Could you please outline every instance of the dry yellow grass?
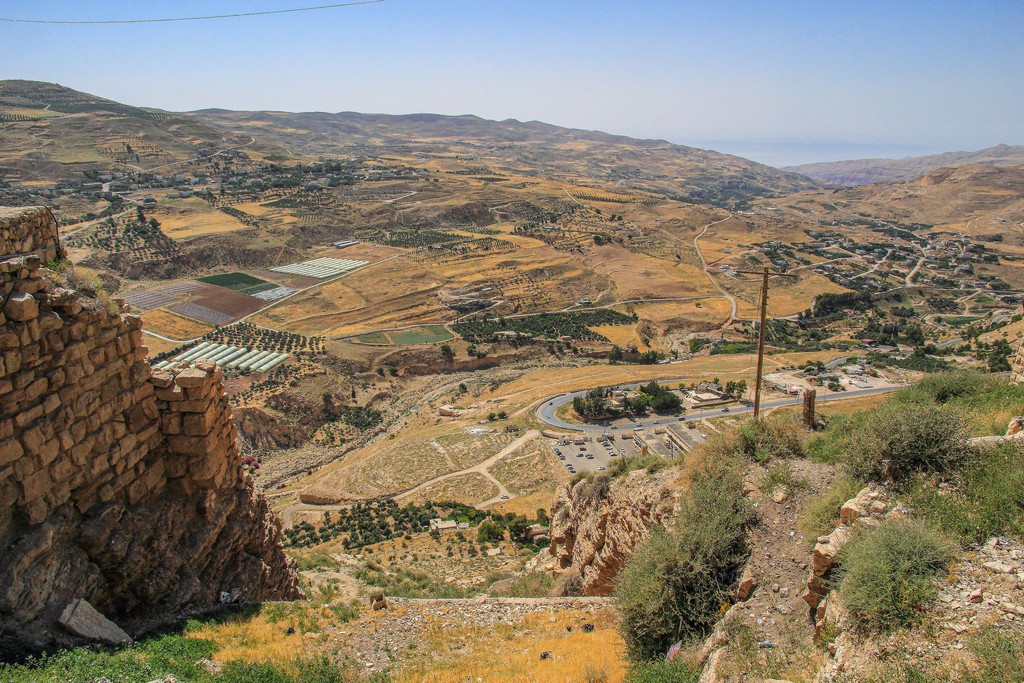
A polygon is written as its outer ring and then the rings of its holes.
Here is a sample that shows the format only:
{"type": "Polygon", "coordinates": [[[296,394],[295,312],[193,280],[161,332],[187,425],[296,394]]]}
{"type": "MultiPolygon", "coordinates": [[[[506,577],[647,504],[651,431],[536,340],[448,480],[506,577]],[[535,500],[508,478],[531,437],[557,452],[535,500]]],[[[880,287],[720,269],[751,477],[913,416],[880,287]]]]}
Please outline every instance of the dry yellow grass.
{"type": "Polygon", "coordinates": [[[468,680],[501,681],[512,683],[563,683],[587,680],[584,675],[592,671],[592,680],[616,683],[624,680],[626,669],[622,655],[624,647],[609,610],[598,614],[563,612],[550,616],[543,614],[529,615],[518,623],[486,627],[467,625],[458,627],[446,622],[436,622],[428,627],[426,642],[428,651],[442,653],[435,660],[415,661],[401,666],[393,676],[396,683],[464,683],[468,680]],[[580,627],[583,623],[591,623],[596,627],[592,633],[584,633],[580,627]],[[550,659],[540,659],[540,652],[551,652],[550,659]],[[462,645],[455,651],[450,650],[453,643],[462,645]]]}
{"type": "Polygon", "coordinates": [[[213,328],[160,309],[142,312],[143,325],[145,329],[171,338],[185,340],[195,338],[212,330],[213,328]]]}
{"type": "Polygon", "coordinates": [[[316,630],[336,623],[337,619],[321,604],[310,602],[290,603],[265,603],[257,614],[250,616],[241,616],[219,623],[208,623],[187,634],[193,637],[212,641],[218,647],[214,659],[223,662],[239,660],[249,662],[266,662],[279,665],[292,663],[321,651],[318,645],[322,638],[316,630]],[[287,634],[288,626],[295,627],[295,633],[287,634]]]}
{"type": "Polygon", "coordinates": [[[245,225],[223,212],[211,207],[204,201],[198,199],[176,200],[173,204],[161,204],[152,214],[160,222],[162,231],[173,239],[183,239],[203,235],[220,233],[246,229],[245,225]]]}
{"type": "Polygon", "coordinates": [[[569,479],[568,474],[556,459],[545,442],[538,440],[534,440],[502,458],[488,470],[490,474],[503,483],[510,492],[516,495],[527,495],[541,492],[550,495],[558,484],[569,479]]]}
{"type": "Polygon", "coordinates": [[[144,335],[143,342],[148,351],[148,356],[152,357],[158,354],[175,349],[180,345],[174,342],[169,342],[151,335],[144,335]]]}
{"type": "Polygon", "coordinates": [[[403,504],[411,503],[420,504],[431,501],[451,501],[471,505],[475,505],[492,498],[498,495],[499,491],[497,486],[483,475],[478,473],[468,473],[440,481],[424,488],[408,498],[403,500],[403,504]]]}
{"type": "Polygon", "coordinates": [[[645,351],[649,348],[640,337],[637,328],[637,324],[631,325],[605,325],[590,327],[591,330],[607,338],[610,342],[623,348],[634,347],[641,351],[645,351]]]}
{"type": "MultiPolygon", "coordinates": [[[[484,434],[473,435],[466,432],[466,428],[441,425],[422,429],[406,429],[391,439],[383,440],[352,452],[327,474],[321,474],[302,494],[303,500],[315,502],[370,498],[400,493],[430,479],[474,466],[492,456],[517,438],[517,434],[498,431],[501,426],[491,426],[494,431],[484,434]]],[[[472,501],[479,502],[491,496],[472,501]]]]}
{"type": "Polygon", "coordinates": [[[630,251],[618,245],[612,244],[595,248],[584,260],[585,265],[597,273],[610,278],[615,285],[618,300],[641,298],[681,297],[712,293],[710,285],[699,269],[686,263],[675,263],[630,251]]]}
{"type": "Polygon", "coordinates": [[[550,510],[553,502],[553,492],[542,491],[525,496],[521,496],[498,502],[487,508],[499,514],[512,513],[522,515],[531,519],[535,517],[539,509],[550,510]]]}
{"type": "Polygon", "coordinates": [[[664,328],[702,331],[715,328],[726,321],[731,309],[729,302],[724,298],[710,298],[691,301],[645,303],[631,305],[632,309],[642,318],[664,328]]]}

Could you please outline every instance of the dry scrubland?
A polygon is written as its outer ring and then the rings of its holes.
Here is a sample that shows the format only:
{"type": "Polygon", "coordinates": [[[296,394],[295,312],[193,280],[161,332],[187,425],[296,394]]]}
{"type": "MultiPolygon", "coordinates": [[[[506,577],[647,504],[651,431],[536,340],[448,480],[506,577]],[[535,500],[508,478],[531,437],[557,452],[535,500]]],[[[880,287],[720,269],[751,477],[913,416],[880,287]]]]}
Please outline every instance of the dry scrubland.
{"type": "MultiPolygon", "coordinates": [[[[469,424],[458,427],[443,426],[404,432],[348,454],[329,474],[322,475],[301,494],[304,501],[311,502],[354,500],[398,494],[436,477],[472,467],[493,456],[521,435],[515,432],[493,431],[486,434],[474,435],[467,432],[469,424]]],[[[501,431],[504,422],[487,424],[488,429],[501,431]]]]}

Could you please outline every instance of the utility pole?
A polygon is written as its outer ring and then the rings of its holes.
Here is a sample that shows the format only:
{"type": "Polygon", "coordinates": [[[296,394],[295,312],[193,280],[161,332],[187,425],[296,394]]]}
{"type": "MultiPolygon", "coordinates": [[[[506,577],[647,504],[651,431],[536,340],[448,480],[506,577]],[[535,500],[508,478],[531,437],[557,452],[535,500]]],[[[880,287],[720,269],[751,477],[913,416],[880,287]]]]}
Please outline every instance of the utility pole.
{"type": "Polygon", "coordinates": [[[760,307],[760,314],[755,385],[754,406],[753,415],[755,419],[759,417],[760,407],[760,399],[763,375],[763,362],[766,328],[767,310],[768,288],[769,277],[772,275],[795,278],[794,275],[771,271],[766,265],[761,272],[737,270],[734,272],[762,275],[762,281],[760,307]]]}

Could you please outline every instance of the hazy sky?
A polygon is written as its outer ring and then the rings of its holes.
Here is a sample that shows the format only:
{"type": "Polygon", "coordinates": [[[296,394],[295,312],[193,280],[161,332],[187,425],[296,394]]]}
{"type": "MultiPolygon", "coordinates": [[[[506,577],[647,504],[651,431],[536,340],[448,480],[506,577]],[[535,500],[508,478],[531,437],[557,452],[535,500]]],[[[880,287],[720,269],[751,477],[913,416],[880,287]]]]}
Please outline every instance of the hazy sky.
{"type": "MultiPolygon", "coordinates": [[[[933,1],[699,2],[544,0],[388,0],[378,4],[293,14],[198,22],[105,26],[73,26],[0,23],[0,77],[51,81],[127,103],[176,110],[207,108],[355,111],[394,113],[429,112],[531,120],[706,146],[776,164],[877,155],[887,156],[1024,143],[1024,1],[933,1]]],[[[0,1],[0,18],[77,20],[172,17],[312,6],[329,0],[141,0],[118,2],[89,0],[0,1]]]]}

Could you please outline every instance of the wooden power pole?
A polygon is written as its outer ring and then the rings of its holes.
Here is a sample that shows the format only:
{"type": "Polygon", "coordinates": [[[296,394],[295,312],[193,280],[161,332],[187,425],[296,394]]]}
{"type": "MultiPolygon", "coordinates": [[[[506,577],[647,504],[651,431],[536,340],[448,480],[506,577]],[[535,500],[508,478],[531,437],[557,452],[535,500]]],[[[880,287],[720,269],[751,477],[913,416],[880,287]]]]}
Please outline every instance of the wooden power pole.
{"type": "Polygon", "coordinates": [[[766,265],[762,271],[750,271],[736,270],[735,272],[741,273],[762,275],[762,281],[760,307],[760,316],[758,342],[753,415],[755,419],[759,417],[760,407],[760,399],[763,376],[763,362],[766,330],[768,286],[770,276],[796,277],[797,276],[771,271],[766,265]]]}

